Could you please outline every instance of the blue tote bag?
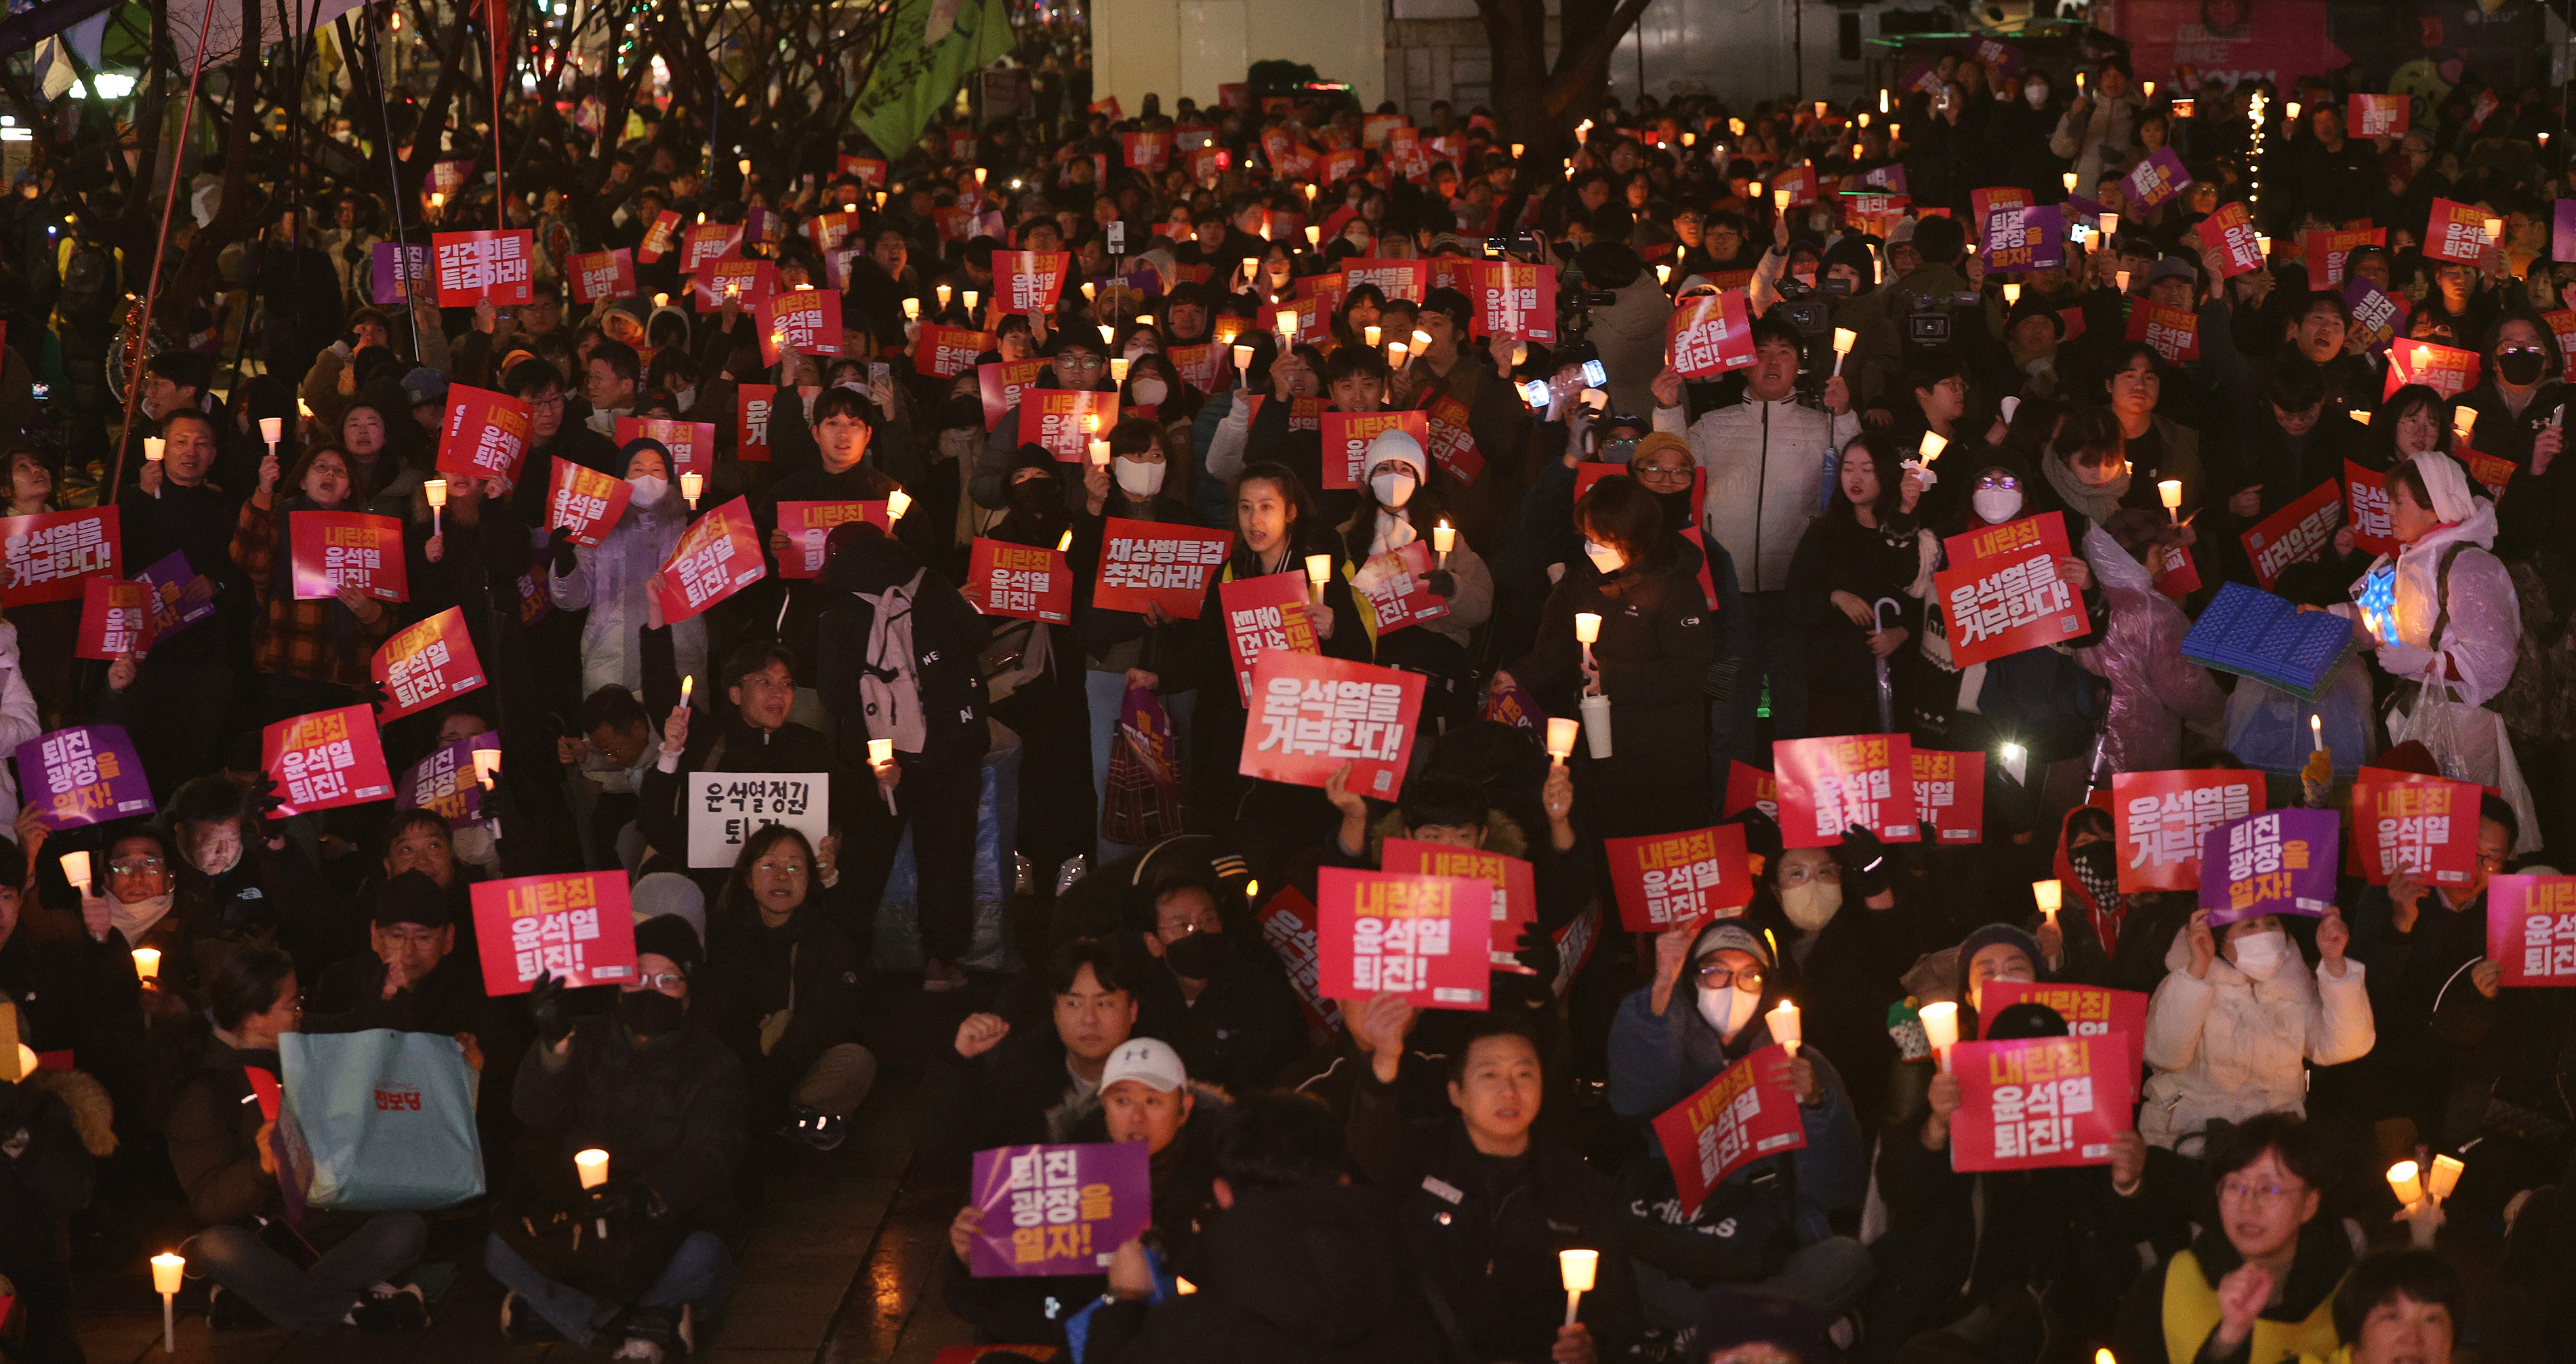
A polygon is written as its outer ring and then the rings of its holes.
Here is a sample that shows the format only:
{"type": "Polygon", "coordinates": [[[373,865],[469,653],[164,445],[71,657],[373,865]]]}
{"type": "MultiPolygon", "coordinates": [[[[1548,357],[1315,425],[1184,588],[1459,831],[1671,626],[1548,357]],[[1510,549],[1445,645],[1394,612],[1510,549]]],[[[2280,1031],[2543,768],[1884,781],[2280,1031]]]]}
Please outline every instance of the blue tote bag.
{"type": "Polygon", "coordinates": [[[285,1033],[278,1040],[283,1067],[281,1128],[292,1129],[296,1143],[309,1155],[308,1203],[313,1207],[362,1211],[442,1209],[481,1196],[486,1188],[475,1118],[476,1073],[465,1061],[457,1041],[445,1035],[379,1029],[345,1034],[285,1033]]]}

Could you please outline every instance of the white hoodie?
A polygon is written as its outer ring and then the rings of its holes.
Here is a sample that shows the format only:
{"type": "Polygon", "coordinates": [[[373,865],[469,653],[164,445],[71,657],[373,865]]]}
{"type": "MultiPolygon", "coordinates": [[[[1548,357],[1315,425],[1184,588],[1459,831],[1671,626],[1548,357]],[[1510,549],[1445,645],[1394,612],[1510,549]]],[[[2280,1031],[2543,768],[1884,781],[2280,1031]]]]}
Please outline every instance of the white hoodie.
{"type": "Polygon", "coordinates": [[[2361,963],[2347,957],[2341,978],[2319,978],[2292,945],[2281,968],[2270,980],[2257,983],[2220,955],[2212,963],[2204,980],[2191,977],[2188,928],[2177,931],[2165,957],[2169,973],[2151,997],[2146,1026],[2145,1059],[2152,1070],[2137,1128],[2148,1142],[2173,1150],[2216,1118],[2239,1122],[2266,1111],[2304,1112],[2305,1062],[2334,1066],[2360,1058],[2375,1046],[2375,1030],[2361,963]]]}

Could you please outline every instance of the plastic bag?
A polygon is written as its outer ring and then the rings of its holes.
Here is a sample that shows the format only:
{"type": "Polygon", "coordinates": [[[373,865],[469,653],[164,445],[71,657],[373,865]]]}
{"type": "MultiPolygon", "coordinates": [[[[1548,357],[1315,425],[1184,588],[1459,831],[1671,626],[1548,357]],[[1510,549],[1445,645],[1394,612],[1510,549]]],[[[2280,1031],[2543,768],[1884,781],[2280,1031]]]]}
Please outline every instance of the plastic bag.
{"type": "Polygon", "coordinates": [[[1173,725],[1159,698],[1148,688],[1129,688],[1122,704],[1117,734],[1113,738],[1100,836],[1111,843],[1148,846],[1182,831],[1184,811],[1177,742],[1173,725]]]}

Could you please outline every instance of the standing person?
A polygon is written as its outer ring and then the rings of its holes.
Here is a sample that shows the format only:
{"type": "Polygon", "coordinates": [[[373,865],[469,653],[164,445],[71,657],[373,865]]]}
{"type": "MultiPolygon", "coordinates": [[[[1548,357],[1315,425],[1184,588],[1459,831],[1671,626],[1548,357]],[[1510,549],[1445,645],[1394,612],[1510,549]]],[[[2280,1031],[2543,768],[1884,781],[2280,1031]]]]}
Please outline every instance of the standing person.
{"type": "Polygon", "coordinates": [[[1939,546],[1915,515],[1923,491],[1919,473],[1900,466],[1893,443],[1883,434],[1865,433],[1844,447],[1826,513],[1811,523],[1801,540],[1787,580],[1798,627],[1805,635],[1811,728],[1823,734],[1881,733],[1903,725],[1912,708],[1913,677],[1920,654],[1923,608],[1939,546]],[[1882,673],[1889,679],[1890,724],[1880,722],[1878,680],[1882,673]]]}
{"type": "MultiPolygon", "coordinates": [[[[1074,577],[1075,635],[1083,653],[1085,710],[1095,812],[1108,810],[1108,777],[1126,693],[1137,686],[1155,692],[1171,721],[1179,752],[1188,753],[1197,694],[1174,665],[1189,636],[1187,623],[1176,621],[1157,601],[1141,612],[1105,609],[1093,603],[1109,518],[1188,526],[1200,524],[1192,507],[1164,492],[1172,462],[1165,431],[1151,420],[1128,417],[1110,429],[1108,465],[1089,465],[1084,476],[1082,515],[1075,518],[1069,564],[1074,577]]],[[[1103,866],[1135,849],[1099,835],[1095,851],[1103,866]]]]}
{"type": "MultiPolygon", "coordinates": [[[[1412,436],[1398,429],[1377,434],[1363,455],[1363,484],[1350,517],[1339,529],[1342,550],[1357,568],[1353,585],[1362,590],[1391,590],[1394,578],[1411,576],[1398,555],[1408,545],[1433,542],[1437,528],[1456,529],[1450,509],[1452,486],[1412,436]]],[[[1436,558],[1418,585],[1448,606],[1448,614],[1416,625],[1377,631],[1377,662],[1421,673],[1427,678],[1423,725],[1430,730],[1463,724],[1472,718],[1473,683],[1468,654],[1471,633],[1490,618],[1494,596],[1492,578],[1485,561],[1462,536],[1454,535],[1444,565],[1436,558]]]]}
{"type": "Polygon", "coordinates": [[[249,632],[253,599],[229,552],[229,535],[240,499],[208,482],[219,449],[210,421],[188,408],[163,422],[164,459],[148,463],[137,486],[117,498],[128,575],[139,572],[178,552],[190,576],[178,584],[180,611],[213,601],[217,617],[158,636],[136,663],[136,681],[124,696],[126,721],[157,793],[167,793],[190,775],[214,769],[225,730],[205,717],[226,715],[234,693],[238,641],[249,632]]]}
{"type": "MultiPolygon", "coordinates": [[[[690,513],[671,488],[669,450],[657,440],[639,438],[626,444],[614,471],[630,486],[630,496],[617,521],[594,547],[574,544],[569,527],[555,526],[548,539],[547,598],[559,609],[586,612],[581,633],[581,690],[585,698],[610,685],[641,694],[645,685],[642,631],[657,627],[658,607],[650,588],[686,533],[690,513]]],[[[681,674],[710,683],[704,614],[669,626],[672,651],[681,674]]]]}
{"type": "Polygon", "coordinates": [[[371,680],[371,655],[398,624],[393,610],[344,583],[332,598],[300,599],[295,596],[290,551],[292,518],[297,512],[343,510],[349,508],[352,486],[347,457],[338,449],[319,445],[303,454],[290,481],[298,493],[281,505],[277,503],[278,461],[272,454],[262,462],[259,486],[239,510],[230,555],[249,582],[261,613],[252,634],[252,663],[263,676],[262,720],[270,722],[350,703],[371,680]]]}
{"type": "MultiPolygon", "coordinates": [[[[789,501],[884,503],[909,480],[918,486],[911,428],[852,386],[826,388],[813,402],[810,437],[816,458],[807,464],[794,451],[806,439],[791,415],[783,411],[772,419],[772,438],[786,472],[753,505],[754,520],[772,567],[770,576],[746,595],[746,605],[780,622],[779,637],[800,659],[819,663],[825,653],[816,629],[830,596],[823,581],[786,579],[776,566],[806,552],[780,524],[780,504],[789,501]],[[786,594],[782,612],[773,593],[786,594]]],[[[933,562],[941,547],[936,520],[926,509],[894,520],[890,532],[922,562],[933,562]]],[[[818,674],[800,669],[799,687],[819,686],[818,674]]]]}

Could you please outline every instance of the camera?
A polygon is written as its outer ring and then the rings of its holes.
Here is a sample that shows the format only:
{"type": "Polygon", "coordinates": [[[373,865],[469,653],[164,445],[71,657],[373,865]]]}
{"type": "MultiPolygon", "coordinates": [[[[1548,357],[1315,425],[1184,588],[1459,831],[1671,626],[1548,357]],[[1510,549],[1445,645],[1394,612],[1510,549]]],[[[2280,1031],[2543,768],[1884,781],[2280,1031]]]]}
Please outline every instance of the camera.
{"type": "Polygon", "coordinates": [[[1975,291],[1958,291],[1946,294],[1926,296],[1912,299],[1906,315],[1904,333],[1908,345],[1930,348],[1949,346],[1963,333],[1954,323],[1959,312],[1981,307],[1981,298],[1975,291]]]}

